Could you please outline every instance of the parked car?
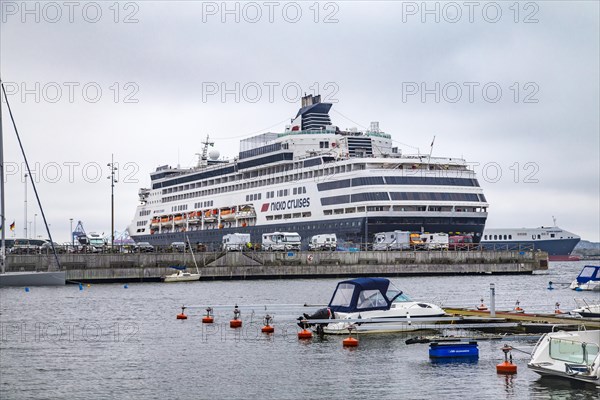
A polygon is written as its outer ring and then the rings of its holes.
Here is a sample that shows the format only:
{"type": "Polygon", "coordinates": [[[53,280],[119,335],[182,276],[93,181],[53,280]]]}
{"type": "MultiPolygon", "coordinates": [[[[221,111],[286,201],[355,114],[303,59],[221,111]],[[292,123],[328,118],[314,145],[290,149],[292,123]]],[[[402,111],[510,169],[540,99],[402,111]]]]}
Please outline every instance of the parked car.
{"type": "Polygon", "coordinates": [[[173,252],[180,253],[184,252],[186,248],[186,244],[183,242],[173,242],[169,247],[170,252],[173,252]]]}
{"type": "Polygon", "coordinates": [[[38,254],[40,247],[45,241],[34,239],[15,239],[13,245],[10,249],[10,254],[38,254]]]}
{"type": "MultiPolygon", "coordinates": [[[[48,241],[43,243],[40,247],[40,253],[44,254],[48,254],[53,252],[51,242],[48,241]]],[[[62,254],[66,253],[66,249],[64,246],[57,244],[59,243],[54,242],[54,250],[55,248],[57,254],[62,254]]]]}
{"type": "Polygon", "coordinates": [[[140,242],[135,244],[135,252],[153,252],[155,251],[154,246],[147,242],[140,242]]]}

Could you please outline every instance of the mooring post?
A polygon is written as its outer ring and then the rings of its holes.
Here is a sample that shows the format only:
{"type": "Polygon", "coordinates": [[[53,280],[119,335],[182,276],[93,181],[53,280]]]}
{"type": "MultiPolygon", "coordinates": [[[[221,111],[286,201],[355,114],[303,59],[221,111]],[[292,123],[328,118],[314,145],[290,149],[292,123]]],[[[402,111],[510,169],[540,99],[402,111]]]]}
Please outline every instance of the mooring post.
{"type": "Polygon", "coordinates": [[[496,316],[495,311],[495,285],[496,284],[492,283],[490,285],[490,317],[494,318],[496,316]]]}

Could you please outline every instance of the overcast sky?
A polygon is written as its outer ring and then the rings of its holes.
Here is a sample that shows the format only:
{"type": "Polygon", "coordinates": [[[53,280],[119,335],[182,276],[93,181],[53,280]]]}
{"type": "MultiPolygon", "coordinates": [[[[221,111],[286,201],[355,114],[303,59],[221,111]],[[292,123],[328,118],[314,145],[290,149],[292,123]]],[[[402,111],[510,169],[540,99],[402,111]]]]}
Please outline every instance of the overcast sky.
{"type": "MultiPolygon", "coordinates": [[[[1,1],[0,66],[13,111],[56,242],[68,241],[69,219],[82,220],[86,231],[110,233],[110,184],[107,165],[113,153],[121,171],[115,190],[115,227],[122,232],[134,216],[138,187],[149,187],[149,173],[161,164],[194,166],[206,135],[210,134],[222,156],[236,156],[241,138],[268,131],[281,131],[298,110],[300,92],[319,92],[334,105],[330,117],[340,128],[365,127],[377,120],[404,153],[427,152],[435,134],[434,156],[463,157],[473,164],[490,205],[487,227],[527,227],[550,226],[554,215],[559,226],[592,241],[600,241],[599,2],[593,1],[484,2],[427,2],[391,2],[281,2],[231,3],[213,2],[76,2],[72,4],[1,1]]],[[[16,236],[23,236],[24,191],[22,159],[3,103],[4,151],[6,165],[7,223],[16,222],[16,236]]],[[[28,190],[28,218],[37,234],[45,236],[31,186],[28,190]]]]}

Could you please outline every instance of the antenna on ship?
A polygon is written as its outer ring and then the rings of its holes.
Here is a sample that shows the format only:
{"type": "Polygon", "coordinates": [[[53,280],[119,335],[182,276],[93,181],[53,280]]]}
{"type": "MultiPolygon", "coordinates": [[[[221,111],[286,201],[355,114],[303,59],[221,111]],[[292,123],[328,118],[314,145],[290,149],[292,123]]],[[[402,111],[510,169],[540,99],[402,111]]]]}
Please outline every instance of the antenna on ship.
{"type": "Polygon", "coordinates": [[[552,216],[553,222],[553,226],[556,227],[557,226],[556,221],[556,220],[555,216],[552,216]]]}
{"type": "Polygon", "coordinates": [[[203,149],[201,154],[197,153],[195,154],[199,156],[197,167],[198,168],[206,167],[208,164],[208,147],[210,146],[214,146],[214,142],[210,141],[209,136],[208,134],[205,140],[205,141],[201,142],[203,145],[203,149]]]}
{"type": "Polygon", "coordinates": [[[433,149],[436,136],[434,134],[430,147],[430,151],[428,156],[428,160],[427,163],[429,169],[429,167],[430,161],[433,149]]]}

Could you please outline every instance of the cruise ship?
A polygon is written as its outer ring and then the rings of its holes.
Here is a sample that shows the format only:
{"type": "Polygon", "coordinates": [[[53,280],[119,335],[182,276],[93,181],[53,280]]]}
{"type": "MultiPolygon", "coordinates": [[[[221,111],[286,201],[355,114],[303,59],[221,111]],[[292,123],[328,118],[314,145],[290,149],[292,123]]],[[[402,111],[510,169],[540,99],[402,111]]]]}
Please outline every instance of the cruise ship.
{"type": "Polygon", "coordinates": [[[575,261],[579,258],[570,254],[581,239],[578,235],[562,229],[556,226],[548,227],[543,226],[538,228],[528,228],[494,229],[486,228],[483,233],[480,243],[487,248],[507,249],[511,250],[526,249],[538,249],[548,253],[550,261],[575,261]]]}
{"type": "Polygon", "coordinates": [[[282,133],[267,132],[241,141],[239,155],[231,160],[221,160],[215,150],[207,151],[211,143],[207,136],[197,166],[186,169],[161,166],[150,174],[150,187],[139,189],[139,204],[128,230],[134,241],[162,245],[189,239],[190,243],[202,243],[214,248],[229,233],[249,233],[253,242],[260,243],[262,233],[282,231],[299,232],[306,247],[310,237],[317,234],[336,233],[339,240],[359,245],[371,242],[374,234],[385,231],[404,230],[423,232],[472,233],[477,243],[483,232],[487,216],[488,204],[476,176],[463,159],[419,154],[405,154],[395,147],[391,135],[380,130],[378,122],[372,122],[368,130],[360,131],[355,128],[343,130],[332,124],[329,113],[333,104],[320,101],[322,97],[309,95],[302,98],[301,108],[282,133]]]}

